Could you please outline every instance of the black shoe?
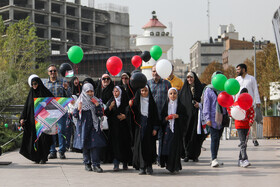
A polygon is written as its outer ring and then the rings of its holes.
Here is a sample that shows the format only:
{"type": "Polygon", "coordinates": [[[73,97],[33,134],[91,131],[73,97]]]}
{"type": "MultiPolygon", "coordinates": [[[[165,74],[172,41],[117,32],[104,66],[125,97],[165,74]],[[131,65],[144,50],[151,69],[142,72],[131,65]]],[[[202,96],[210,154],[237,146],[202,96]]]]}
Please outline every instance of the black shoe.
{"type": "Polygon", "coordinates": [[[127,163],[123,163],[123,170],[128,170],[128,164],[127,163]]]}
{"type": "Polygon", "coordinates": [[[141,168],[140,167],[139,174],[140,175],[145,175],[146,173],[145,169],[141,168]]]}
{"type": "Polygon", "coordinates": [[[103,169],[99,166],[93,166],[93,171],[98,173],[102,173],[103,171],[103,169]]]}
{"type": "Polygon", "coordinates": [[[199,162],[199,159],[197,158],[192,160],[194,161],[192,162],[199,162]]]}
{"type": "Polygon", "coordinates": [[[49,158],[50,159],[56,159],[57,158],[57,154],[55,153],[50,153],[49,158]]]}
{"type": "Polygon", "coordinates": [[[257,140],[254,140],[253,142],[254,146],[259,146],[259,144],[257,140]]]}
{"type": "Polygon", "coordinates": [[[186,156],[184,159],[184,162],[188,162],[189,160],[188,156],[187,158],[186,156]]]}
{"type": "Polygon", "coordinates": [[[88,171],[93,171],[91,165],[92,164],[85,164],[85,170],[88,171]]]}
{"type": "Polygon", "coordinates": [[[59,155],[60,159],[66,159],[65,153],[59,152],[59,155]]]}
{"type": "Polygon", "coordinates": [[[153,173],[153,171],[152,166],[148,166],[150,167],[147,167],[147,173],[148,175],[152,175],[153,173]]]}
{"type": "Polygon", "coordinates": [[[38,163],[42,164],[46,164],[46,160],[42,160],[38,163]]]}

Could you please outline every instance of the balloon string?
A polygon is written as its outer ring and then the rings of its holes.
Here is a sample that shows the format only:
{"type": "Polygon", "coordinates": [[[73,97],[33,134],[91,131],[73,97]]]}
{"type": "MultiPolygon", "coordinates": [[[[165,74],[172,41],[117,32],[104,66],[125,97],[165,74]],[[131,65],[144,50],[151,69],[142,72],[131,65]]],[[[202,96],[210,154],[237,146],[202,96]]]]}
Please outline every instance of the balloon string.
{"type": "MultiPolygon", "coordinates": [[[[141,128],[141,126],[136,120],[135,114],[131,106],[130,107],[130,108],[133,114],[133,118],[135,123],[141,128]]],[[[134,98],[133,96],[133,98],[132,101],[134,98]]]]}
{"type": "MultiPolygon", "coordinates": [[[[141,126],[136,120],[135,114],[131,106],[130,107],[130,108],[133,114],[133,118],[135,123],[141,128],[141,126]]],[[[128,86],[130,90],[133,95],[132,101],[135,97],[134,92],[132,90],[129,83],[128,82],[128,86]]]]}

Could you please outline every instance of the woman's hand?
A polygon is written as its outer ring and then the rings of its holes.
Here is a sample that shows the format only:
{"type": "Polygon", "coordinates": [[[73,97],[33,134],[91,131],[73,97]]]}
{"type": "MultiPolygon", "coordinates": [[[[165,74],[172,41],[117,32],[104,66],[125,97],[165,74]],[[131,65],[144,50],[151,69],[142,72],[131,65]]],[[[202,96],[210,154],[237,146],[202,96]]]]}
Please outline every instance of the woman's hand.
{"type": "Polygon", "coordinates": [[[127,118],[126,117],[124,114],[120,113],[121,114],[117,115],[117,118],[121,121],[127,118]]]}
{"type": "Polygon", "coordinates": [[[132,107],[133,106],[133,102],[132,98],[129,102],[129,106],[132,107]]]}
{"type": "Polygon", "coordinates": [[[78,105],[78,110],[81,111],[82,107],[82,103],[81,101],[78,105]]]}
{"type": "Polygon", "coordinates": [[[114,101],[112,101],[109,107],[110,112],[111,111],[115,105],[116,102],[114,101]]]}
{"type": "Polygon", "coordinates": [[[195,101],[194,107],[197,108],[199,108],[199,103],[195,101]]]}
{"type": "Polygon", "coordinates": [[[174,114],[173,117],[175,119],[179,118],[179,115],[178,114],[174,114]]]}

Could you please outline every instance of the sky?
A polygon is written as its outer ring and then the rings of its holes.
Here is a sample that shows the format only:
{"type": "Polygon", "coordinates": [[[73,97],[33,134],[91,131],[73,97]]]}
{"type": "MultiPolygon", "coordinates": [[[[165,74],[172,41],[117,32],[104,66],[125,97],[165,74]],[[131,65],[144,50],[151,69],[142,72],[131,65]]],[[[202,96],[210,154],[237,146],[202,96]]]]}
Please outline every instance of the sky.
{"type": "MultiPolygon", "coordinates": [[[[146,24],[152,16],[151,12],[155,10],[158,18],[160,22],[167,26],[165,32],[170,32],[169,22],[172,22],[173,43],[174,47],[173,53],[174,59],[182,59],[185,63],[189,63],[189,57],[190,47],[197,41],[208,40],[208,33],[207,0],[95,0],[95,7],[98,7],[98,4],[111,3],[128,7],[129,11],[130,27],[130,34],[142,34],[143,32],[142,26],[146,24]]],[[[280,0],[210,0],[210,32],[212,37],[216,38],[218,34],[218,29],[219,25],[223,25],[234,24],[236,32],[239,32],[239,39],[245,38],[245,40],[251,41],[252,36],[256,36],[256,40],[269,40],[275,44],[275,41],[272,24],[272,18],[275,11],[280,7],[280,0]]]]}

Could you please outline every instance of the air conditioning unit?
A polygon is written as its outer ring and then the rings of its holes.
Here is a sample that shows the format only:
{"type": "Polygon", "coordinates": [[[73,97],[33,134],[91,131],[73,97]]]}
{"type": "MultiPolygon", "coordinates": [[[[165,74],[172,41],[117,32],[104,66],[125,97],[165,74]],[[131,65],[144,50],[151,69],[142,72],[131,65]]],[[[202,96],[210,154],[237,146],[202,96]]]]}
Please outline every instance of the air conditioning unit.
{"type": "Polygon", "coordinates": [[[166,32],[166,36],[169,36],[169,32],[166,32]]]}
{"type": "Polygon", "coordinates": [[[163,32],[162,31],[161,36],[165,36],[165,32],[163,32]]]}
{"type": "Polygon", "coordinates": [[[150,32],[150,36],[154,36],[154,32],[150,32]]]}
{"type": "Polygon", "coordinates": [[[156,32],[156,36],[160,36],[160,32],[156,32]]]}

